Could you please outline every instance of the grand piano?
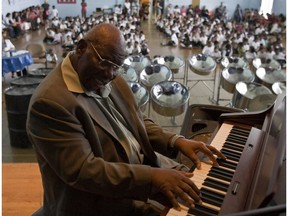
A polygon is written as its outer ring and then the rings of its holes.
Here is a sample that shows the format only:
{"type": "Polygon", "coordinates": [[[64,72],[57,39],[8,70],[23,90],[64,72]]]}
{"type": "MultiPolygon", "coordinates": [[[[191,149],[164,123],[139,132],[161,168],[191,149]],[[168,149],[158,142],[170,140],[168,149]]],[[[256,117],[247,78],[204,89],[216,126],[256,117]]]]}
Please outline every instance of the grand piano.
{"type": "MultiPolygon", "coordinates": [[[[217,215],[249,216],[254,215],[286,215],[286,108],[286,95],[279,95],[273,105],[262,111],[258,112],[224,112],[219,116],[216,128],[212,134],[209,143],[222,152],[227,158],[227,160],[218,160],[220,167],[212,167],[203,157],[202,169],[198,170],[191,166],[194,175],[191,179],[199,187],[201,192],[202,204],[195,204],[195,208],[188,208],[181,204],[182,210],[180,211],[173,209],[168,210],[167,216],[187,216],[194,215],[198,216],[217,215]]],[[[191,123],[196,114],[188,109],[186,115],[181,132],[185,137],[190,138],[193,130],[191,123]]]]}

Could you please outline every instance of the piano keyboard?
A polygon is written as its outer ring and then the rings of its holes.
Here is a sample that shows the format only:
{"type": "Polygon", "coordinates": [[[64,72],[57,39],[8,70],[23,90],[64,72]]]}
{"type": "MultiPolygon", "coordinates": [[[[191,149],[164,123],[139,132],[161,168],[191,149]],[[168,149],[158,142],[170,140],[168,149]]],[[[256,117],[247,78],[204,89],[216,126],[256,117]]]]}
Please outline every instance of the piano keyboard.
{"type": "Polygon", "coordinates": [[[247,140],[250,132],[250,128],[232,125],[233,124],[223,123],[214,138],[210,145],[214,146],[218,150],[222,152],[227,158],[226,160],[217,159],[220,167],[213,167],[208,163],[202,162],[201,166],[201,170],[195,169],[193,173],[195,174],[191,179],[197,186],[200,189],[201,193],[202,204],[195,203],[195,208],[189,208],[181,204],[182,211],[178,211],[174,209],[170,209],[166,216],[180,216],[195,215],[199,216],[218,215],[222,204],[237,166],[238,161],[239,161],[247,140]]]}

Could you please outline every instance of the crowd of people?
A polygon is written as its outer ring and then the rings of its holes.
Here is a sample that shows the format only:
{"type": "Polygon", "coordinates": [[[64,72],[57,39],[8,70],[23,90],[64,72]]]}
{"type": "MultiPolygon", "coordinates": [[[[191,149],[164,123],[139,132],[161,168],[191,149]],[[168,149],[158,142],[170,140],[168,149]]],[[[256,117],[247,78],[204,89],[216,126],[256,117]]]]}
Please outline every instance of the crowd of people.
{"type": "MultiPolygon", "coordinates": [[[[161,45],[178,46],[185,48],[200,48],[203,53],[219,59],[224,55],[244,57],[249,60],[258,56],[265,57],[273,56],[273,58],[281,59],[285,59],[286,54],[284,46],[282,42],[282,37],[286,30],[285,17],[282,15],[277,16],[269,14],[265,17],[255,9],[241,9],[240,5],[237,5],[233,13],[229,16],[226,6],[222,3],[213,11],[209,11],[204,5],[201,10],[199,7],[171,5],[164,6],[162,0],[157,0],[155,3],[155,10],[156,16],[155,21],[157,28],[167,36],[167,41],[163,41],[161,45]]],[[[144,34],[141,30],[141,21],[143,18],[143,13],[142,9],[148,5],[144,4],[141,7],[134,1],[125,0],[123,4],[118,4],[114,5],[112,13],[93,14],[87,17],[86,11],[87,3],[83,0],[81,3],[81,16],[61,18],[55,5],[51,6],[45,1],[42,5],[36,6],[32,6],[20,12],[7,13],[2,22],[3,30],[7,32],[10,38],[19,37],[26,31],[31,29],[36,30],[44,25],[46,33],[44,42],[50,44],[61,44],[63,48],[63,56],[73,49],[76,44],[90,28],[102,22],[111,23],[119,27],[127,42],[126,49],[129,55],[142,54],[148,56],[150,51],[144,34]]]]}
{"type": "Polygon", "coordinates": [[[279,15],[267,14],[267,18],[256,9],[241,9],[240,5],[237,5],[234,13],[229,17],[226,6],[222,4],[213,11],[208,11],[205,6],[201,9],[198,7],[183,7],[168,5],[165,12],[162,16],[158,16],[156,21],[157,29],[167,36],[168,40],[161,45],[179,46],[185,48],[199,48],[205,54],[218,58],[225,56],[237,56],[245,58],[248,60],[258,57],[265,58],[282,58],[286,55],[283,40],[283,35],[285,38],[286,27],[285,23],[286,19],[283,15],[279,15]]]}

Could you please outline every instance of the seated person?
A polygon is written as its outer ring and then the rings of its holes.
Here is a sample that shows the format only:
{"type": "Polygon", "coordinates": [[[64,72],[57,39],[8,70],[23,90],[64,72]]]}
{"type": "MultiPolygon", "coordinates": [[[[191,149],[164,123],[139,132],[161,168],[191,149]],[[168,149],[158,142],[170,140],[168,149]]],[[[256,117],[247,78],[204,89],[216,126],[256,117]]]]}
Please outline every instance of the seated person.
{"type": "Polygon", "coordinates": [[[161,43],[162,46],[178,46],[179,42],[178,37],[176,32],[172,30],[172,32],[171,39],[166,43],[161,43]]]}
{"type": "Polygon", "coordinates": [[[50,44],[52,44],[54,40],[55,32],[52,28],[48,28],[46,32],[45,38],[44,38],[43,42],[50,44]]]}

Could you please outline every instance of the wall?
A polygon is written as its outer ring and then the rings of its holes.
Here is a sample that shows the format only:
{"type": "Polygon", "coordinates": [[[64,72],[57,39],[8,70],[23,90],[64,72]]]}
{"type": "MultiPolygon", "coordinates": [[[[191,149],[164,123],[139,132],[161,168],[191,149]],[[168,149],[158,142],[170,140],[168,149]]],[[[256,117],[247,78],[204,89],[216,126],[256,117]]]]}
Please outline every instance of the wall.
{"type": "Polygon", "coordinates": [[[275,15],[284,14],[286,17],[286,0],[274,0],[274,2],[273,9],[272,9],[275,15]]]}
{"type": "Polygon", "coordinates": [[[20,11],[27,8],[28,7],[32,5],[38,5],[40,4],[40,0],[2,0],[2,14],[5,18],[5,16],[8,12],[12,13],[10,12],[16,11],[20,11]],[[10,5],[9,3],[10,1],[10,5]]]}
{"type": "MultiPolygon", "coordinates": [[[[223,2],[226,6],[228,10],[229,15],[232,16],[236,6],[239,2],[242,8],[253,8],[260,9],[261,0],[212,0],[214,1],[208,0],[200,0],[200,7],[205,5],[209,10],[213,10],[220,5],[220,2],[223,2]]],[[[10,0],[10,5],[7,0],[2,0],[2,13],[4,16],[9,12],[20,11],[32,5],[41,5],[45,0],[10,0]]],[[[59,17],[71,16],[75,16],[80,15],[81,11],[81,5],[80,7],[81,0],[77,0],[77,4],[58,4],[56,0],[48,0],[48,2],[51,6],[55,5],[59,12],[59,17]]],[[[88,5],[87,10],[87,15],[89,15],[99,7],[101,8],[107,6],[113,6],[116,4],[123,4],[125,0],[86,0],[88,5]]],[[[283,14],[286,16],[286,0],[274,0],[273,11],[276,15],[283,14]]],[[[191,4],[193,0],[165,0],[165,5],[169,4],[182,6],[183,5],[187,6],[191,4]]]]}
{"type": "MultiPolygon", "coordinates": [[[[214,9],[219,6],[222,1],[225,6],[226,6],[228,12],[228,16],[231,17],[233,14],[237,4],[240,4],[242,8],[242,9],[247,8],[254,8],[258,9],[260,8],[261,0],[212,0],[214,1],[208,0],[201,0],[200,3],[200,8],[201,8],[205,5],[208,10],[212,11],[216,10],[214,9]]],[[[186,7],[191,4],[192,4],[192,1],[182,0],[165,0],[165,3],[166,7],[169,3],[170,4],[174,6],[177,5],[180,7],[183,5],[187,6],[186,7]]],[[[275,0],[273,1],[277,1],[279,0],[275,0]]],[[[284,1],[286,0],[282,0],[284,1]]]]}
{"type": "MultiPolygon", "coordinates": [[[[52,5],[55,5],[59,12],[59,16],[63,18],[67,16],[74,16],[81,15],[81,0],[76,0],[78,1],[74,4],[59,4],[58,5],[57,0],[49,0],[48,2],[52,8],[52,5]]],[[[88,16],[92,14],[96,9],[97,8],[110,7],[114,7],[115,4],[123,4],[125,0],[86,0],[87,6],[87,14],[88,16]]],[[[43,2],[43,0],[40,1],[43,2]]]]}
{"type": "MultiPolygon", "coordinates": [[[[44,0],[2,0],[2,14],[5,16],[8,12],[19,11],[20,11],[32,5],[39,5],[43,4],[44,0]],[[10,4],[7,2],[10,1],[10,4]]],[[[50,5],[50,6],[55,5],[59,12],[59,17],[74,16],[81,15],[81,0],[75,0],[78,2],[75,4],[59,4],[58,5],[57,0],[47,0],[50,5]]],[[[124,0],[86,0],[87,6],[87,14],[88,16],[92,14],[99,6],[101,8],[106,7],[114,7],[115,4],[122,4],[126,1],[124,0]]]]}

